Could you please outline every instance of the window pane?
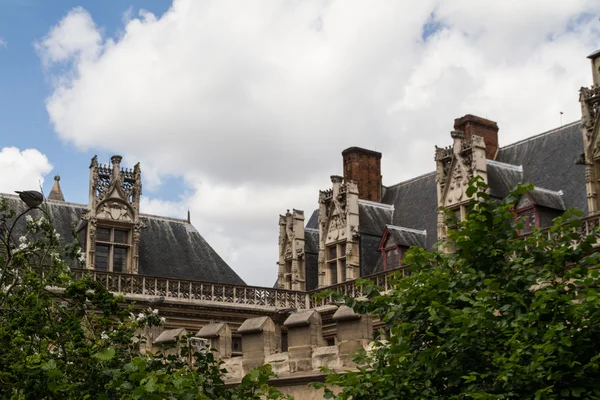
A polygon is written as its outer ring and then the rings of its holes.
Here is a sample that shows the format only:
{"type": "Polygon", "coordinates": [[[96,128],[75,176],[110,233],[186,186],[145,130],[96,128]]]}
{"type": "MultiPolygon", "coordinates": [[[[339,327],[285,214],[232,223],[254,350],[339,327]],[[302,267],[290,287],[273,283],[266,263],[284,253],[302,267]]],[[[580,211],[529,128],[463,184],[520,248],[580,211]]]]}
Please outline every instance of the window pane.
{"type": "Polygon", "coordinates": [[[108,228],[100,228],[100,227],[96,229],[96,236],[97,240],[102,241],[109,242],[110,240],[110,229],[108,228]]]}
{"type": "Polygon", "coordinates": [[[113,272],[122,272],[126,270],[127,254],[127,248],[121,247],[114,247],[113,252],[113,272]]]}
{"type": "Polygon", "coordinates": [[[328,260],[332,260],[337,258],[336,247],[335,245],[327,248],[327,258],[328,260]]]}
{"type": "Polygon", "coordinates": [[[344,243],[339,245],[339,252],[338,257],[345,257],[346,251],[346,243],[344,243]]]}
{"type": "Polygon", "coordinates": [[[114,232],[114,242],[117,243],[129,243],[128,234],[129,232],[125,230],[119,230],[115,229],[114,232]]]}
{"type": "Polygon", "coordinates": [[[329,267],[331,275],[331,284],[336,284],[338,283],[337,270],[337,263],[335,262],[329,264],[329,267]]]}
{"type": "Polygon", "coordinates": [[[232,340],[232,352],[237,353],[241,353],[242,351],[242,338],[240,337],[233,337],[232,340]]]}
{"type": "Polygon", "coordinates": [[[346,261],[347,260],[343,259],[341,260],[340,261],[340,281],[343,282],[346,280],[346,261]]]}
{"type": "Polygon", "coordinates": [[[108,270],[109,248],[109,246],[105,245],[96,245],[95,269],[102,270],[108,270]]]}

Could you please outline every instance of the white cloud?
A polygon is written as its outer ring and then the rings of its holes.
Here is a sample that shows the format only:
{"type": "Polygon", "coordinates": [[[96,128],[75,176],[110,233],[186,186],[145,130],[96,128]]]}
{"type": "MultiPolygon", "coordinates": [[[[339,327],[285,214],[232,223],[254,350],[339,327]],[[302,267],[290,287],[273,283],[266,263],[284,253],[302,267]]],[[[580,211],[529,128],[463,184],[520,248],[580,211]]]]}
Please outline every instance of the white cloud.
{"type": "Polygon", "coordinates": [[[53,168],[46,156],[36,149],[26,149],[22,151],[15,147],[5,147],[0,152],[0,171],[4,171],[0,176],[0,193],[12,193],[17,190],[39,190],[44,181],[44,176],[50,172],[53,168]]]}
{"type": "Polygon", "coordinates": [[[0,38],[0,48],[6,48],[7,46],[7,41],[1,37],[0,38]]]}
{"type": "Polygon", "coordinates": [[[328,175],[341,172],[341,149],[356,145],[383,151],[384,183],[390,184],[433,169],[433,145],[449,145],[453,119],[470,112],[499,121],[501,145],[557,126],[561,110],[566,121],[579,119],[578,88],[591,82],[586,55],[596,48],[599,37],[600,2],[592,0],[561,2],[508,0],[501,2],[423,0],[419,2],[349,0],[304,2],[176,0],[168,12],[159,17],[144,11],[135,16],[126,12],[123,27],[116,37],[106,37],[86,11],[76,7],[36,45],[46,67],[68,64],[70,68],[55,75],[56,86],[46,105],[58,137],[81,148],[115,151],[142,163],[154,186],[168,175],[183,176],[194,192],[179,204],[148,202],[147,208],[180,213],[189,205],[195,226],[249,283],[271,284],[276,271],[277,214],[293,207],[304,209],[308,215],[316,207],[317,189],[329,186],[328,175]],[[434,26],[440,27],[423,41],[423,31],[434,26]]]}

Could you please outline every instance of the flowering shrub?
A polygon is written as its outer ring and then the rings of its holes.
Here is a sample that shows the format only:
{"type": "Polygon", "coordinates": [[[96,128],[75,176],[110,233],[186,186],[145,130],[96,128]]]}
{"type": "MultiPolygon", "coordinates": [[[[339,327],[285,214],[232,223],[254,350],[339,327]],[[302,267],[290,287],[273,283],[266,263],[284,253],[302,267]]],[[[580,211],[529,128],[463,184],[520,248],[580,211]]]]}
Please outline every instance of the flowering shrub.
{"type": "Polygon", "coordinates": [[[141,312],[136,315],[130,312],[130,321],[135,322],[141,327],[161,326],[166,322],[165,318],[159,316],[159,311],[156,309],[152,309],[150,306],[148,309],[141,312]]]}
{"type": "Polygon", "coordinates": [[[156,310],[148,309],[134,315],[123,304],[124,299],[113,295],[101,284],[88,279],[74,280],[68,263],[85,263],[85,255],[76,241],[62,248],[60,235],[54,230],[51,218],[41,205],[40,212],[44,215],[37,219],[27,214],[24,220],[8,207],[6,200],[0,198],[0,398],[23,399],[175,399],[274,399],[283,397],[278,391],[265,384],[273,374],[268,366],[252,371],[240,386],[235,388],[225,387],[219,361],[215,360],[211,352],[203,353],[196,352],[184,341],[178,357],[166,357],[161,354],[140,354],[140,341],[134,336],[139,327],[162,326],[165,321],[156,310]],[[14,237],[15,220],[19,222],[20,237],[14,237]]]}

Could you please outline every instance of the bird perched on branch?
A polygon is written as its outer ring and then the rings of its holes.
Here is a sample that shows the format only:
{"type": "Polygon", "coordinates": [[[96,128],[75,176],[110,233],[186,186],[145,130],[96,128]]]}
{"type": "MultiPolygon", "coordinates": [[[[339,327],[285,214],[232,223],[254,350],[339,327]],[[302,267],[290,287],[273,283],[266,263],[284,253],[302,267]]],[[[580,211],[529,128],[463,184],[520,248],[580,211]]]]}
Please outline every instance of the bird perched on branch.
{"type": "Polygon", "coordinates": [[[44,201],[44,197],[42,193],[37,191],[29,190],[27,191],[16,191],[22,201],[30,208],[36,208],[44,201]]]}

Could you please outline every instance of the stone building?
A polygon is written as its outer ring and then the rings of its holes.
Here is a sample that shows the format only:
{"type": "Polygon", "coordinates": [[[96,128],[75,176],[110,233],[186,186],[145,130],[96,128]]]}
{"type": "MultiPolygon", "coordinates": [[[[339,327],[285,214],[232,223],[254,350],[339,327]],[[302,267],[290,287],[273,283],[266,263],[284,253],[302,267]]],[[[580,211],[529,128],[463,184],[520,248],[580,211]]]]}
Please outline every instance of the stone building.
{"type": "MultiPolygon", "coordinates": [[[[63,242],[70,242],[74,233],[84,246],[86,263],[74,269],[76,276],[86,274],[141,308],[151,305],[168,319],[162,332],[147,332],[154,345],[171,342],[189,332],[196,332],[198,343],[209,343],[226,363],[231,379],[237,379],[255,364],[270,363],[281,376],[280,385],[290,385],[289,393],[294,393],[304,381],[318,379],[318,366],[351,369],[350,353],[360,348],[369,349],[371,339],[381,327],[380,323],[322,298],[312,296],[317,290],[334,285],[344,293],[359,296],[361,291],[352,284],[357,277],[369,276],[386,289],[388,272],[402,267],[402,260],[409,247],[433,248],[445,234],[444,217],[437,209],[442,206],[454,211],[457,218],[464,218],[468,197],[465,191],[468,180],[477,175],[488,184],[491,198],[502,199],[517,183],[530,182],[535,187],[519,199],[514,216],[524,219],[524,234],[534,227],[544,228],[571,206],[584,212],[583,235],[600,224],[600,52],[591,54],[593,86],[580,89],[581,120],[502,147],[497,122],[468,114],[454,120],[448,143],[432,150],[432,171],[404,182],[384,185],[381,168],[382,153],[356,147],[342,151],[342,175],[331,175],[331,187],[315,194],[316,208],[307,219],[303,211],[292,209],[279,217],[279,235],[277,281],[276,288],[248,286],[209,245],[189,220],[161,217],[139,213],[142,190],[140,164],[131,169],[121,168],[121,156],[112,156],[110,164],[100,164],[95,156],[90,165],[89,201],[87,205],[65,202],[57,176],[45,205],[63,242]]],[[[18,211],[24,210],[24,204],[15,195],[2,195],[18,211]]]]}
{"type": "MultiPolygon", "coordinates": [[[[479,175],[489,186],[489,193],[493,199],[503,199],[518,183],[530,183],[535,186],[518,201],[514,216],[524,220],[523,234],[535,227],[542,228],[549,226],[553,219],[572,207],[592,216],[600,210],[600,174],[600,50],[591,55],[593,87],[580,89],[582,119],[549,131],[533,135],[516,143],[500,147],[499,125],[494,121],[469,114],[454,120],[448,147],[435,147],[431,172],[406,181],[387,185],[383,184],[381,166],[382,153],[355,147],[342,151],[342,176],[331,175],[332,187],[318,193],[318,206],[304,225],[304,240],[297,240],[296,252],[303,257],[296,262],[298,276],[304,276],[306,291],[351,281],[360,276],[366,276],[400,268],[405,251],[411,247],[434,248],[437,242],[445,236],[445,215],[437,209],[444,207],[454,212],[458,219],[464,219],[468,200],[466,189],[471,178],[479,175]]],[[[281,289],[292,289],[282,267],[286,257],[280,251],[280,271],[276,286],[281,289]]],[[[301,234],[301,228],[296,228],[296,237],[301,234]]],[[[293,210],[296,214],[303,215],[303,211],[293,210]]]]}

